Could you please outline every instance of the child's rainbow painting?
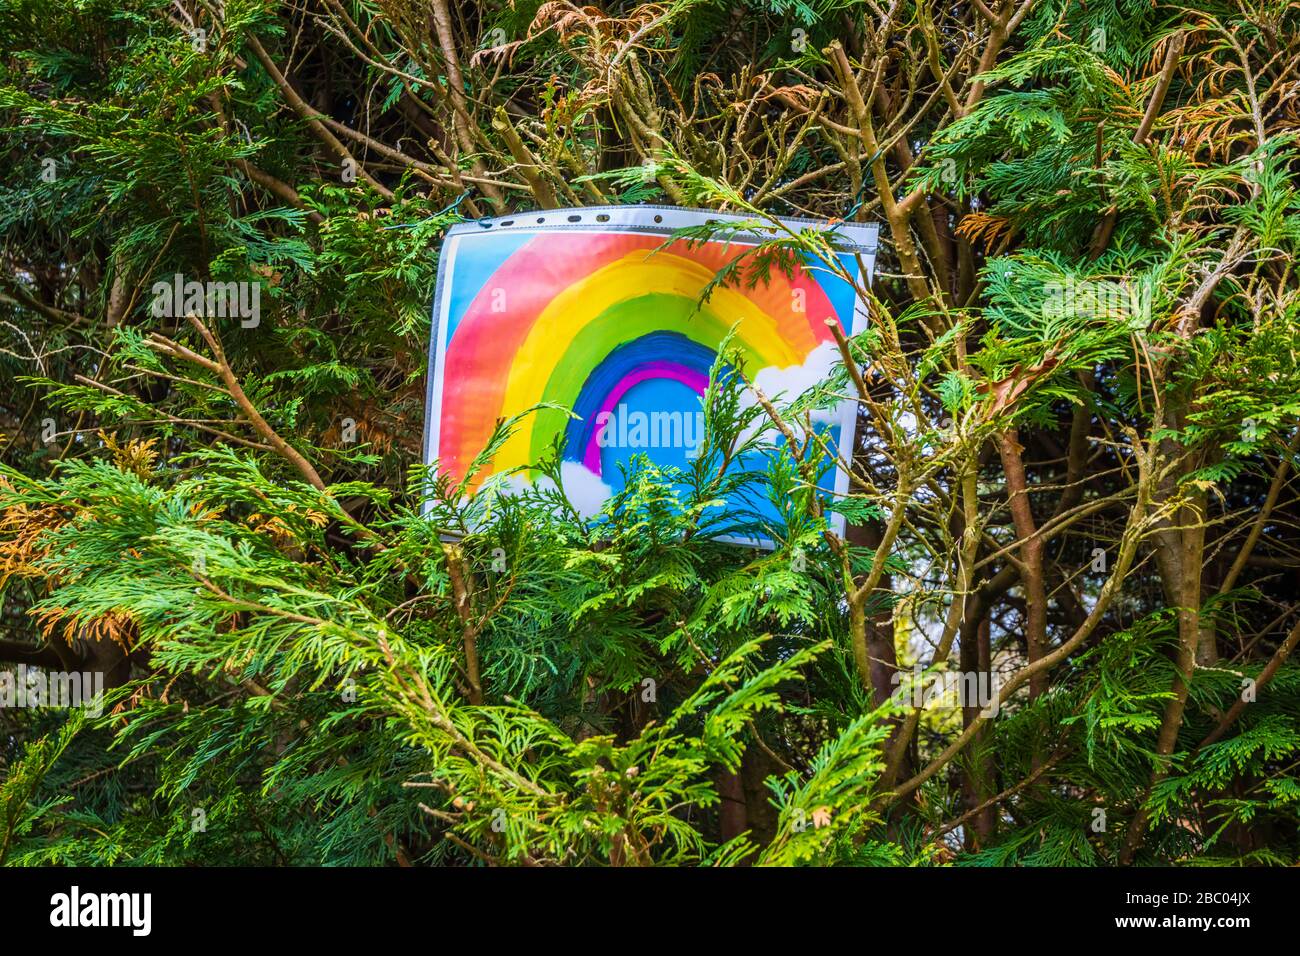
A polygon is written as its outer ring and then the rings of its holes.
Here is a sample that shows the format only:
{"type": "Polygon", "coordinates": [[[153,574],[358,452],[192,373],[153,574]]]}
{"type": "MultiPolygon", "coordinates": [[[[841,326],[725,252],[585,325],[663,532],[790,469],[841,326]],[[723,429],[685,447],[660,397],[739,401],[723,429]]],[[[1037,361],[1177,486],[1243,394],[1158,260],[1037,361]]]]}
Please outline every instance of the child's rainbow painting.
{"type": "MultiPolygon", "coordinates": [[[[592,515],[621,485],[633,457],[644,454],[657,465],[685,468],[702,438],[701,399],[722,343],[734,326],[731,346],[739,350],[745,375],[770,397],[792,399],[826,378],[841,358],[827,321],[836,320],[846,335],[859,331],[866,314],[852,286],[823,266],[796,265],[789,276],[773,267],[766,282],[750,288],[722,283],[700,300],[715,275],[756,241],[741,234],[704,242],[668,241],[675,229],[739,217],[674,207],[632,206],[550,211],[461,224],[449,230],[441,253],[431,339],[426,461],[458,481],[487,444],[497,423],[544,402],[572,410],[576,417],[548,408],[527,415],[472,484],[477,488],[493,474],[512,473],[511,482],[536,481],[535,466],[563,436],[561,477],[567,497],[581,513],[592,515]]],[[[835,230],[835,249],[850,273],[869,284],[876,251],[876,226],[842,224],[835,230]]],[[[851,401],[823,418],[832,448],[851,448],[855,418],[851,401]]],[[[829,466],[822,484],[828,494],[846,491],[847,474],[829,466]]],[[[788,220],[794,227],[808,229],[810,221],[788,220]]]]}

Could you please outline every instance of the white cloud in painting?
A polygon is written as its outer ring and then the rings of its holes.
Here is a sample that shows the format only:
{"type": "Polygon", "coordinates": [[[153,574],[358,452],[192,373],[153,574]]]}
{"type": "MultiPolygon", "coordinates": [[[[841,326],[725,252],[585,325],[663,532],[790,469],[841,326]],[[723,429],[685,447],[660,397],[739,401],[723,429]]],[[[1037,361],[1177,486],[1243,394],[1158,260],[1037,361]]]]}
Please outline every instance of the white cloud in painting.
{"type": "Polygon", "coordinates": [[[566,495],[577,511],[585,518],[589,518],[597,514],[604,503],[613,493],[613,489],[598,476],[587,469],[581,462],[565,461],[561,463],[561,479],[566,495]]]}
{"type": "MultiPolygon", "coordinates": [[[[613,489],[597,475],[591,472],[581,462],[565,461],[561,463],[561,479],[566,495],[576,511],[586,519],[597,514],[603,504],[613,493],[613,489]]],[[[499,477],[500,491],[505,494],[518,494],[530,488],[542,491],[555,491],[554,482],[548,477],[540,476],[534,481],[530,481],[523,471],[499,477]]]]}
{"type": "MultiPolygon", "coordinates": [[[[841,359],[838,348],[834,342],[823,342],[807,355],[803,363],[783,368],[767,367],[760,370],[754,378],[754,384],[777,406],[794,401],[804,392],[827,379],[841,359]]],[[[811,412],[814,424],[833,424],[841,421],[842,405],[827,409],[816,409],[811,412]]],[[[778,434],[765,417],[759,421],[764,441],[774,441],[778,434]]],[[[746,405],[757,405],[757,397],[751,392],[747,392],[743,400],[746,405]]]]}
{"type": "MultiPolygon", "coordinates": [[[[792,401],[804,392],[828,378],[841,359],[838,349],[834,342],[822,342],[809,354],[802,364],[784,368],[768,367],[761,369],[753,381],[769,399],[792,401]]],[[[825,420],[831,420],[829,415],[825,420]]]]}

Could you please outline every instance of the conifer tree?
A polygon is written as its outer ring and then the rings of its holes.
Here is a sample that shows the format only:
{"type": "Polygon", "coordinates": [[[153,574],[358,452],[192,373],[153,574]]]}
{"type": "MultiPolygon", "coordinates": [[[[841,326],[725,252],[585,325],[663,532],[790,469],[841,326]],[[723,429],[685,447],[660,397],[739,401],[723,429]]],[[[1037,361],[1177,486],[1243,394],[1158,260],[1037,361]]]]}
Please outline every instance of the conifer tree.
{"type": "MultiPolygon", "coordinates": [[[[0,0],[0,674],[95,672],[107,687],[103,710],[0,706],[0,862],[102,864],[971,865],[1274,864],[1300,861],[1300,693],[1296,458],[1300,409],[1297,146],[1300,11],[1284,0],[1149,1],[679,0],[667,3],[407,0],[0,0]],[[704,446],[684,471],[641,460],[595,519],[572,507],[554,454],[534,463],[551,479],[526,492],[489,479],[474,491],[420,464],[430,306],[441,234],[460,219],[555,207],[652,202],[736,212],[765,238],[722,283],[753,283],[794,254],[843,272],[822,231],[789,229],[784,217],[880,223],[884,242],[865,332],[839,340],[838,372],[803,395],[764,397],[720,359],[706,396],[704,446]],[[804,425],[848,396],[859,411],[849,493],[829,501],[812,491],[823,448],[804,425]],[[212,317],[183,305],[187,280],[255,292],[236,316],[212,317]],[[736,462],[774,431],[786,436],[762,470],[736,462]],[[720,500],[777,502],[778,520],[715,507],[720,500]],[[758,530],[777,544],[759,552],[723,540],[758,530]]],[[[480,469],[520,421],[509,420],[480,453],[480,469]]],[[[683,238],[727,238],[717,223],[683,238]]]]}

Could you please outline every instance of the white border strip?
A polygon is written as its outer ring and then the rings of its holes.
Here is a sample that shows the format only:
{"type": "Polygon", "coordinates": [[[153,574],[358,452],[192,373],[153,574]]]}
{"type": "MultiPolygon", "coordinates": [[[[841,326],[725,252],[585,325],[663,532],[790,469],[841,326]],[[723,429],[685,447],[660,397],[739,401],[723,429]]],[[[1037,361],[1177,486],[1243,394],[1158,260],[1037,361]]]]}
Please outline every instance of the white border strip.
{"type": "MultiPolygon", "coordinates": [[[[581,207],[538,211],[458,223],[448,230],[445,238],[487,231],[517,231],[546,227],[548,231],[572,229],[589,231],[611,229],[668,235],[679,229],[711,223],[752,221],[755,217],[699,209],[654,205],[581,207]]],[[[878,246],[879,225],[872,223],[840,223],[834,226],[824,220],[795,217],[780,217],[779,221],[797,230],[811,228],[836,233],[836,247],[843,251],[870,254],[873,260],[878,246]]],[[[716,241],[771,240],[773,233],[765,230],[741,230],[716,241]]]]}

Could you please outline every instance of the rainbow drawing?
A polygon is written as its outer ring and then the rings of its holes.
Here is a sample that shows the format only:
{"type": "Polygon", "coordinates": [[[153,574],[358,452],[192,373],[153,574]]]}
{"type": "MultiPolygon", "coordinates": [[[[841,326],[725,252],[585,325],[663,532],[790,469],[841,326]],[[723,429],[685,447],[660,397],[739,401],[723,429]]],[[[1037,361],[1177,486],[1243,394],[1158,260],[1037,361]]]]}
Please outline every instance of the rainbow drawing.
{"type": "MultiPolygon", "coordinates": [[[[565,491],[578,507],[592,513],[622,480],[618,464],[641,452],[662,464],[681,464],[699,437],[693,425],[720,343],[734,325],[746,375],[792,397],[822,378],[839,356],[826,320],[834,319],[850,334],[863,311],[850,285],[823,268],[798,267],[790,277],[773,268],[768,282],[752,289],[720,284],[702,304],[699,299],[711,280],[744,250],[744,236],[700,243],[668,242],[675,228],[737,217],[671,207],[635,206],[550,211],[461,224],[450,230],[442,248],[431,339],[426,461],[459,480],[486,445],[497,421],[544,402],[574,411],[576,418],[550,408],[527,417],[473,481],[476,487],[493,474],[511,472],[521,479],[563,434],[565,491]]],[[[870,269],[875,257],[875,226],[840,226],[835,239],[846,266],[870,269]]],[[[836,443],[852,439],[852,409],[832,426],[836,443]]]]}

